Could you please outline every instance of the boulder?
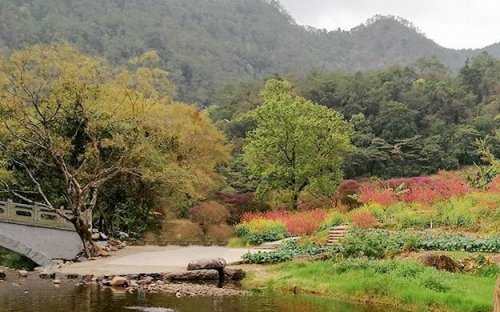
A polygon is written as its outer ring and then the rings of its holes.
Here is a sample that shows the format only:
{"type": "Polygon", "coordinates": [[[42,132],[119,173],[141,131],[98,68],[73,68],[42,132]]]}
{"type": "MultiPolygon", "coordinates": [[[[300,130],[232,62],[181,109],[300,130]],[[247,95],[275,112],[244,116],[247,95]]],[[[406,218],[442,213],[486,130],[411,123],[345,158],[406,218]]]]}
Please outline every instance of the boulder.
{"type": "Polygon", "coordinates": [[[434,254],[430,253],[424,255],[420,257],[421,262],[425,265],[428,266],[433,267],[439,270],[451,272],[457,272],[461,270],[460,264],[448,256],[444,255],[434,254]]]}
{"type": "Polygon", "coordinates": [[[6,274],[4,270],[0,270],[0,280],[5,280],[6,278],[6,274]]]}
{"type": "Polygon", "coordinates": [[[25,270],[19,270],[18,273],[20,277],[26,278],[28,276],[28,272],[25,270]]]}
{"type": "Polygon", "coordinates": [[[203,270],[223,270],[227,264],[226,260],[222,258],[217,258],[215,259],[204,259],[192,261],[188,264],[187,269],[188,271],[203,270]]]}
{"type": "Polygon", "coordinates": [[[116,277],[113,277],[110,283],[111,286],[114,287],[126,287],[128,286],[128,282],[127,278],[119,276],[114,276],[116,277]]]}

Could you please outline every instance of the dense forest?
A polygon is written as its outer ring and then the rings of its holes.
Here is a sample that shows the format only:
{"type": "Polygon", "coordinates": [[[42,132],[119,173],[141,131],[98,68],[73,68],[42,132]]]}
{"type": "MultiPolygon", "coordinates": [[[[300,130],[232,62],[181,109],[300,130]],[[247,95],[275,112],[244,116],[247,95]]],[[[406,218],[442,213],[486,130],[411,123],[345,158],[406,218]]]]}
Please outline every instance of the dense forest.
{"type": "MultiPolygon", "coordinates": [[[[155,50],[159,53],[162,68],[168,71],[177,87],[177,99],[207,105],[213,103],[213,92],[228,82],[262,78],[268,75],[289,73],[304,74],[314,69],[351,71],[374,69],[396,64],[408,65],[423,57],[436,56],[440,61],[454,70],[462,67],[467,57],[477,55],[480,51],[466,50],[460,51],[443,48],[427,38],[406,20],[393,17],[377,17],[350,31],[326,31],[297,25],[276,0],[214,0],[210,1],[188,0],[116,0],[108,1],[86,0],[0,0],[0,49],[16,49],[36,43],[52,43],[56,41],[67,41],[94,55],[102,56],[113,63],[122,63],[149,50],[155,50]]],[[[490,54],[498,56],[500,52],[498,45],[485,48],[490,54]]]]}
{"type": "MultiPolygon", "coordinates": [[[[356,148],[345,164],[345,176],[350,177],[375,176],[382,177],[414,176],[434,173],[440,170],[453,170],[464,166],[482,163],[478,150],[478,140],[484,140],[496,155],[500,155],[500,138],[499,134],[500,112],[499,86],[500,74],[500,61],[485,53],[468,61],[457,75],[450,73],[447,67],[434,58],[420,60],[410,66],[397,66],[384,69],[350,74],[337,72],[315,71],[303,78],[286,77],[294,81],[296,91],[307,99],[342,113],[355,129],[352,140],[356,148]]],[[[265,82],[254,82],[231,85],[216,93],[217,105],[210,108],[211,115],[225,131],[237,147],[244,142],[248,132],[253,130],[255,125],[251,111],[261,105],[260,90],[265,82]]]]}
{"type": "Polygon", "coordinates": [[[79,193],[75,212],[82,212],[81,222],[87,222],[83,212],[93,210],[96,224],[105,232],[123,231],[141,233],[163,213],[172,218],[187,218],[196,215],[197,204],[209,201],[208,210],[219,209],[213,200],[232,207],[230,222],[237,222],[243,212],[266,209],[287,201],[296,210],[303,194],[330,198],[343,178],[377,177],[382,178],[418,176],[485,163],[480,147],[500,156],[500,66],[498,45],[476,51],[444,49],[428,39],[407,21],[394,17],[376,17],[350,31],[325,31],[297,25],[277,1],[217,0],[144,0],[140,1],[0,0],[0,43],[5,80],[0,80],[4,106],[19,104],[14,108],[0,111],[0,119],[13,124],[0,130],[0,176],[8,176],[10,185],[0,198],[17,190],[17,198],[71,207],[76,187],[62,187],[74,174],[90,187],[79,193]],[[46,116],[30,111],[48,131],[65,143],[60,146],[45,137],[47,146],[37,144],[40,134],[16,113],[40,104],[37,98],[26,104],[22,90],[28,86],[38,92],[41,81],[59,81],[50,74],[53,67],[71,86],[52,84],[39,97],[47,97],[48,109],[61,120],[45,123],[46,116]],[[131,124],[129,117],[136,117],[136,107],[141,101],[156,108],[131,124]],[[32,171],[38,174],[38,183],[48,188],[47,194],[32,193],[32,171]],[[124,120],[114,120],[111,111],[118,104],[123,106],[124,120]],[[66,91],[73,95],[62,102],[69,108],[62,113],[56,100],[66,91]],[[25,153],[39,149],[52,152],[44,156],[56,163],[50,165],[36,153],[25,153]],[[135,94],[138,100],[121,100],[125,94],[135,94]],[[87,98],[89,108],[73,100],[87,98]],[[83,87],[90,82],[98,96],[83,87]],[[62,165],[59,152],[67,149],[62,165]],[[24,81],[25,75],[33,76],[34,81],[24,81]],[[58,170],[61,175],[56,180],[51,176],[58,170]],[[283,200],[283,189],[290,198],[283,200]]]}

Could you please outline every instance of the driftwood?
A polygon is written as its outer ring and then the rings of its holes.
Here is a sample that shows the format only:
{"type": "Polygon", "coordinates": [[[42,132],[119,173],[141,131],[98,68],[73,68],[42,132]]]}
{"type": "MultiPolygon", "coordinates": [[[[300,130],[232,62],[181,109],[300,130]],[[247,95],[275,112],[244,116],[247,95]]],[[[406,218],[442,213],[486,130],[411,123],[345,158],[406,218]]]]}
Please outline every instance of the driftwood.
{"type": "Polygon", "coordinates": [[[494,312],[500,312],[500,276],[497,281],[496,287],[494,293],[494,312]]]}
{"type": "Polygon", "coordinates": [[[224,269],[227,264],[226,260],[222,258],[217,258],[215,259],[206,259],[196,260],[189,263],[187,267],[188,271],[211,270],[216,270],[218,274],[218,287],[222,289],[225,279],[224,269]]]}

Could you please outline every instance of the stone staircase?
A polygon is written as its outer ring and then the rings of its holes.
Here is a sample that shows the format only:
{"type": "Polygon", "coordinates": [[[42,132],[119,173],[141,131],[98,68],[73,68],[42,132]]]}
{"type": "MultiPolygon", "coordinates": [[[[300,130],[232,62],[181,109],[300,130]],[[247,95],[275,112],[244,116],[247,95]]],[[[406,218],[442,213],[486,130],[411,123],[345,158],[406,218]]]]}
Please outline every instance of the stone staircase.
{"type": "Polygon", "coordinates": [[[340,225],[338,226],[332,227],[329,232],[327,244],[327,246],[330,246],[338,244],[342,238],[343,239],[349,231],[349,227],[346,225],[340,225]]]}

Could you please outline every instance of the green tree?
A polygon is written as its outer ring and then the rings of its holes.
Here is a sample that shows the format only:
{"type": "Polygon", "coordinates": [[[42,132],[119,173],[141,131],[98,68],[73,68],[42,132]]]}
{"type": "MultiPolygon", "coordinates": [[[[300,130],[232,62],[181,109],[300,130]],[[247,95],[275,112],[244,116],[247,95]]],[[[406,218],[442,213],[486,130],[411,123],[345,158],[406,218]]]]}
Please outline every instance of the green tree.
{"type": "Polygon", "coordinates": [[[181,192],[193,198],[200,197],[216,179],[215,166],[227,160],[230,151],[224,144],[224,137],[211,123],[205,114],[192,107],[174,103],[171,98],[172,89],[165,71],[137,63],[149,64],[157,59],[155,53],[147,53],[133,62],[128,69],[113,69],[101,60],[85,55],[68,45],[42,45],[15,52],[0,60],[0,169],[2,177],[0,188],[23,202],[39,204],[54,211],[73,224],[83,243],[87,255],[93,255],[97,250],[91,239],[92,213],[96,208],[107,183],[120,177],[123,181],[139,179],[143,182],[160,186],[163,193],[181,192]],[[65,210],[70,210],[72,215],[68,216],[65,210]]]}
{"type": "Polygon", "coordinates": [[[313,191],[318,191],[324,194],[332,194],[342,175],[342,161],[351,149],[350,139],[351,133],[351,126],[345,122],[340,114],[325,107],[313,103],[295,94],[290,83],[286,81],[268,80],[262,94],[264,104],[254,111],[257,128],[249,134],[244,150],[244,159],[252,173],[259,178],[259,185],[258,189],[260,193],[272,190],[287,191],[291,196],[291,207],[296,210],[300,193],[307,188],[313,191]]]}

